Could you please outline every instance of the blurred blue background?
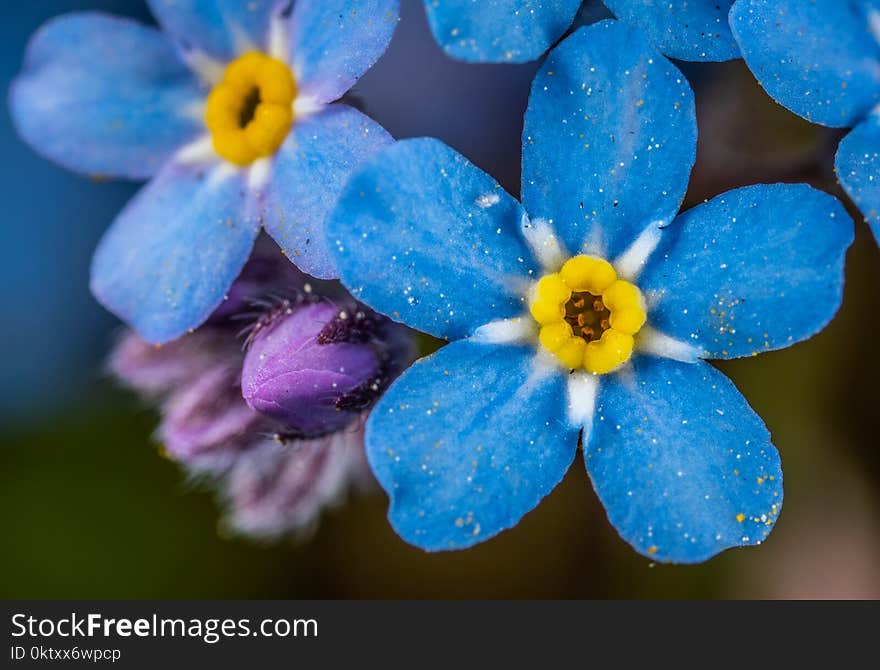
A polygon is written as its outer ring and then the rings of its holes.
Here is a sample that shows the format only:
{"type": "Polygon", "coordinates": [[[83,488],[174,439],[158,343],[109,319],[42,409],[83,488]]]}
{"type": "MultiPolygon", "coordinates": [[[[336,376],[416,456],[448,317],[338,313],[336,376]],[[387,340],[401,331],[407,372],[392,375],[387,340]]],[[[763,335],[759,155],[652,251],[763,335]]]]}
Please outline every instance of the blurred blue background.
{"type": "MultiPolygon", "coordinates": [[[[3,360],[0,381],[0,515],[4,535],[0,563],[0,596],[18,597],[880,597],[880,450],[876,447],[880,426],[880,353],[877,348],[880,251],[862,222],[848,261],[845,305],[838,319],[820,336],[791,350],[722,365],[766,421],[783,456],[786,478],[786,507],[771,539],[762,548],[729,552],[705,565],[685,568],[653,565],[631,551],[610,527],[579,463],[549,499],[517,528],[469,552],[428,556],[400,542],[384,521],[386,501],[379,495],[352,500],[330,513],[310,541],[259,544],[222,537],[217,528],[218,509],[211,493],[189,484],[175,465],[161,458],[150,438],[156,416],[105,378],[101,364],[119,324],[88,295],[89,257],[102,231],[138,186],[130,183],[101,183],[73,175],[40,159],[16,139],[5,106],[0,111],[0,165],[6,221],[0,230],[3,360]]],[[[420,1],[404,0],[403,18],[388,54],[356,87],[353,99],[397,137],[429,135],[441,138],[498,178],[509,191],[518,193],[521,119],[536,66],[465,65],[448,60],[430,38],[420,1]]],[[[736,186],[761,181],[806,181],[839,195],[830,160],[839,133],[810,126],[769,101],[740,62],[719,65],[682,66],[697,91],[701,140],[687,206],[736,186]]],[[[19,68],[27,38],[47,17],[77,9],[98,9],[151,21],[142,0],[40,0],[6,7],[0,25],[0,75],[4,91],[19,68]]]]}

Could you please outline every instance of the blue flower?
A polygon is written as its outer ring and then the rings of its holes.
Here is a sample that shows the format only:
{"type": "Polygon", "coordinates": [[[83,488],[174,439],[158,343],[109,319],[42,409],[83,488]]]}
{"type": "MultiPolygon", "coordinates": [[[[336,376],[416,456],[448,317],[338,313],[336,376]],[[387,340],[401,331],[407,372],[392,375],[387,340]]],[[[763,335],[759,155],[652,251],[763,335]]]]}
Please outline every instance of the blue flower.
{"type": "Polygon", "coordinates": [[[170,340],[201,324],[219,304],[246,261],[260,228],[264,227],[294,263],[316,277],[330,277],[334,274],[320,230],[353,166],[392,140],[382,127],[349,106],[332,102],[340,98],[385,50],[397,22],[398,0],[299,0],[293,5],[275,0],[150,0],[149,4],[165,33],[132,21],[97,13],[73,13],[51,20],[34,35],[27,51],[23,71],[11,87],[11,114],[21,136],[41,154],[65,167],[88,175],[151,180],[124,209],[101,241],[93,260],[91,286],[96,297],[147,340],[158,343],[170,340]]]}
{"type": "Polygon", "coordinates": [[[747,64],[766,91],[780,104],[811,122],[831,127],[855,127],[840,143],[835,161],[838,180],[866,218],[880,241],[880,108],[880,7],[878,0],[738,0],[731,11],[730,23],[747,64]]]}
{"type": "Polygon", "coordinates": [[[769,533],[783,504],[780,460],[765,426],[730,381],[704,360],[744,357],[789,346],[816,334],[833,317],[841,301],[844,255],[853,238],[853,222],[836,198],[805,185],[757,185],[731,191],[679,215],[695,156],[696,128],[693,93],[683,75],[625,23],[605,21],[576,32],[550,53],[533,85],[523,133],[522,204],[454,150],[433,139],[404,140],[366,161],[347,186],[325,229],[347,287],[376,310],[452,343],[407,370],[376,406],[367,425],[368,456],[375,474],[391,498],[390,521],[403,539],[427,550],[467,548],[514,525],[557,485],[574,459],[580,437],[590,478],[616,530],[638,551],[659,561],[698,562],[732,546],[759,544],[769,533]]]}
{"type": "MultiPolygon", "coordinates": [[[[520,63],[536,59],[560,39],[575,19],[581,0],[424,0],[430,26],[436,40],[451,57],[470,62],[501,62],[520,63]]],[[[727,15],[733,0],[690,0],[674,3],[663,0],[604,0],[604,4],[619,18],[640,27],[657,48],[669,56],[688,61],[724,61],[739,57],[739,51],[728,26],[727,15]]]]}

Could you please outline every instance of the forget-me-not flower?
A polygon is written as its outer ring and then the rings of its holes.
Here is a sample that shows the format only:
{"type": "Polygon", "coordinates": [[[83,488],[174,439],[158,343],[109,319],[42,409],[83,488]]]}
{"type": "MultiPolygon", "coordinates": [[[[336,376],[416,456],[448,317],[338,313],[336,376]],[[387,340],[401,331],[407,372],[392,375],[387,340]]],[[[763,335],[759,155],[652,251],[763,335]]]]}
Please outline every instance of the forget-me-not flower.
{"type": "Polygon", "coordinates": [[[844,255],[853,238],[853,222],[836,198],[805,185],[756,185],[731,191],[679,215],[695,155],[696,129],[693,93],[682,74],[624,22],[604,21],[576,32],[549,54],[533,85],[523,131],[522,204],[454,150],[433,139],[404,140],[366,161],[348,184],[326,228],[344,283],[367,304],[408,325],[453,342],[407,370],[378,403],[367,424],[367,453],[375,474],[391,498],[390,521],[403,539],[428,550],[467,548],[514,525],[557,485],[573,461],[580,438],[589,475],[610,519],[623,538],[645,555],[663,561],[698,562],[732,546],[759,544],[769,533],[783,504],[780,460],[765,426],[730,381],[705,360],[744,357],[792,345],[815,334],[833,317],[841,301],[844,255]]]}
{"type": "Polygon", "coordinates": [[[23,70],[10,91],[11,114],[22,137],[41,154],[75,171],[97,176],[152,179],[122,211],[102,240],[93,260],[91,286],[96,297],[149,341],[161,344],[203,323],[221,301],[247,259],[259,230],[264,226],[293,262],[318,278],[334,276],[320,230],[353,166],[392,140],[380,126],[348,105],[335,103],[382,54],[389,42],[398,18],[398,0],[296,0],[293,4],[276,0],[148,0],[165,33],[129,20],[96,13],[62,15],[43,26],[30,41],[23,70]]]}
{"type": "MultiPolygon", "coordinates": [[[[436,40],[451,57],[470,62],[526,62],[536,59],[560,39],[575,19],[581,0],[424,0],[430,26],[436,40]]],[[[728,25],[727,15],[733,0],[604,0],[604,4],[619,18],[640,27],[654,44],[667,56],[690,61],[723,61],[739,57],[739,52],[728,25]]]]}
{"type": "Polygon", "coordinates": [[[866,218],[880,241],[880,90],[880,0],[738,0],[731,11],[730,22],[747,64],[766,91],[780,104],[811,122],[831,127],[855,127],[839,144],[835,163],[838,180],[866,218]]]}

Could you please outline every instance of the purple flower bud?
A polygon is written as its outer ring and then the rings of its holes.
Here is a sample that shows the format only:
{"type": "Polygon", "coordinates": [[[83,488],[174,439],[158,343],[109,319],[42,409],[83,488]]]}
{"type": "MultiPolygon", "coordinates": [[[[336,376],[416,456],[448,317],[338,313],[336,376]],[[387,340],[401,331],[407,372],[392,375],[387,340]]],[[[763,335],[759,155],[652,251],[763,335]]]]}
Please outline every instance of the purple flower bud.
{"type": "Polygon", "coordinates": [[[110,371],[119,379],[134,390],[150,395],[165,393],[194,378],[209,368],[215,366],[218,360],[229,359],[234,360],[238,348],[228,335],[205,329],[201,330],[164,345],[156,345],[146,342],[133,332],[127,331],[120,339],[112,353],[109,362],[110,371]]]}
{"type": "Polygon", "coordinates": [[[286,444],[268,441],[241,456],[229,472],[226,485],[227,521],[232,530],[249,535],[270,538],[292,531],[303,533],[313,528],[324,508],[340,500],[349,489],[375,487],[365,458],[362,424],[356,424],[355,428],[314,439],[297,441],[286,444]]]}
{"type": "Polygon", "coordinates": [[[131,332],[121,338],[110,359],[110,371],[126,384],[147,397],[162,413],[157,435],[167,454],[196,476],[208,475],[227,501],[227,523],[238,532],[266,537],[306,530],[316,521],[322,509],[348,490],[373,485],[363,445],[363,421],[365,414],[392,379],[414,358],[412,331],[358,304],[339,282],[317,280],[302,274],[270,242],[257,249],[220,307],[198,330],[159,347],[147,343],[131,332]]]}
{"type": "Polygon", "coordinates": [[[266,420],[246,404],[242,398],[238,375],[238,369],[221,363],[205,372],[170,395],[164,407],[162,421],[159,427],[159,436],[170,455],[200,470],[227,460],[229,455],[241,450],[253,443],[253,431],[266,420]]]}
{"type": "Polygon", "coordinates": [[[242,390],[244,398],[253,409],[286,425],[298,436],[315,437],[341,430],[350,424],[376,400],[394,373],[389,367],[389,352],[382,337],[390,322],[362,307],[356,306],[341,307],[320,301],[282,309],[256,325],[244,363],[242,374],[242,390]]]}

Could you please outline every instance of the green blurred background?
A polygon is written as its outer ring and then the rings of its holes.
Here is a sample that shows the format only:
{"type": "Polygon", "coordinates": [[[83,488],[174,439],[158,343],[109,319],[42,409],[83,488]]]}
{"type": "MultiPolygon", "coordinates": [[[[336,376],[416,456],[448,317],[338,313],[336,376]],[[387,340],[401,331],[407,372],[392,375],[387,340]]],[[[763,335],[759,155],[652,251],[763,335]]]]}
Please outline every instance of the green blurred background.
{"type": "MultiPolygon", "coordinates": [[[[218,526],[220,510],[211,492],[192,485],[175,464],[162,458],[151,438],[157,416],[102,374],[102,360],[118,326],[87,295],[88,261],[98,236],[136,187],[129,184],[99,184],[71,175],[40,160],[16,140],[4,108],[0,125],[0,173],[7,219],[0,235],[0,287],[7,301],[0,332],[5,344],[0,382],[0,520],[3,532],[0,560],[0,596],[7,598],[495,598],[773,598],[880,597],[880,251],[866,225],[858,218],[856,242],[848,256],[845,301],[839,316],[820,336],[791,349],[722,365],[770,428],[784,461],[786,507],[767,543],[757,548],[729,551],[701,566],[657,566],[633,552],[610,527],[579,459],[561,486],[514,530],[466,552],[428,555],[399,541],[386,522],[384,495],[355,496],[326,514],[319,528],[308,538],[265,544],[224,537],[218,526]]],[[[404,0],[403,20],[389,52],[356,88],[359,103],[398,137],[429,135],[440,137],[496,176],[512,193],[517,191],[521,118],[535,66],[467,66],[447,61],[429,38],[419,1],[404,0]]],[[[701,140],[686,207],[736,186],[762,181],[805,181],[843,197],[830,168],[839,133],[811,126],[769,101],[740,61],[721,65],[683,66],[696,90],[701,140]]],[[[19,67],[26,39],[46,17],[71,9],[97,8],[150,20],[141,0],[42,0],[3,9],[0,69],[4,91],[19,67]]]]}

